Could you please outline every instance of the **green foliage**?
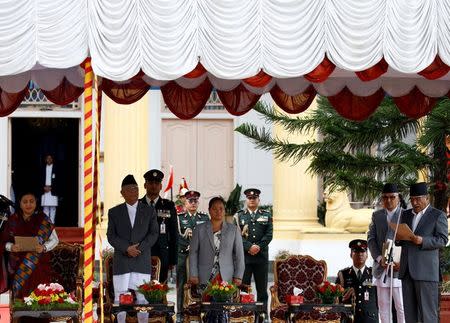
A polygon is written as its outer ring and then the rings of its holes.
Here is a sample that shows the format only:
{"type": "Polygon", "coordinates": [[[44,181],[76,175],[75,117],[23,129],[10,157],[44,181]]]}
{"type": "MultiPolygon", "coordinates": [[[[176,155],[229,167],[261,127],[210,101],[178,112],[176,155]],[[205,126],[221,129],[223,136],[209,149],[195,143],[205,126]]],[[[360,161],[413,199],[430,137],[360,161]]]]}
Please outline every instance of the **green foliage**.
{"type": "Polygon", "coordinates": [[[31,304],[33,305],[28,305],[23,302],[23,300],[15,300],[13,306],[14,310],[17,311],[23,310],[24,311],[44,311],[55,310],[66,311],[64,310],[71,311],[76,310],[81,306],[78,302],[74,304],[66,303],[54,303],[43,305],[35,303],[31,304]]]}
{"type": "MultiPolygon", "coordinates": [[[[325,185],[331,188],[344,187],[353,192],[358,199],[373,199],[378,196],[384,182],[388,181],[397,183],[406,194],[408,185],[417,181],[419,172],[429,176],[432,188],[439,186],[438,193],[442,195],[442,187],[437,184],[446,182],[445,134],[450,134],[450,100],[446,98],[441,99],[423,122],[408,117],[400,113],[391,98],[385,98],[379,108],[368,119],[361,122],[351,121],[341,117],[324,97],[318,97],[318,108],[300,116],[290,116],[263,103],[258,103],[255,107],[267,124],[277,125],[289,133],[301,133],[309,135],[311,139],[303,143],[295,143],[274,136],[264,127],[259,128],[249,123],[242,124],[235,130],[247,137],[260,149],[271,151],[277,160],[296,164],[306,157],[311,159],[308,172],[322,177],[325,185]],[[410,138],[415,138],[418,133],[418,140],[411,142],[410,138]]],[[[446,192],[440,200],[434,193],[434,205],[442,210],[446,192]]]]}
{"type": "Polygon", "coordinates": [[[241,194],[242,186],[238,184],[236,184],[235,188],[231,192],[226,203],[225,207],[225,211],[227,215],[231,215],[231,216],[237,213],[241,208],[240,196],[241,194]]]}

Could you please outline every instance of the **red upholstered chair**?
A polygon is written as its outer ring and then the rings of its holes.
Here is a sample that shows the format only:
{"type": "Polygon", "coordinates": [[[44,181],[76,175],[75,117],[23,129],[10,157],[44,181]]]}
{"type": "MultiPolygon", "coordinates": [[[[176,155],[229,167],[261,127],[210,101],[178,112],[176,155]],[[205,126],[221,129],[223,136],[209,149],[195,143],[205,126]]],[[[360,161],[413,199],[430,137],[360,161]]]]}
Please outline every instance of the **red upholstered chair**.
{"type": "MultiPolygon", "coordinates": [[[[271,304],[270,319],[275,323],[286,322],[286,312],[288,307],[285,301],[286,295],[292,295],[294,287],[303,288],[304,303],[321,303],[320,299],[316,297],[315,291],[317,286],[327,279],[327,267],[326,262],[322,260],[318,260],[306,255],[291,255],[286,258],[274,261],[274,285],[270,287],[272,297],[271,304]]],[[[317,311],[308,313],[299,313],[294,317],[294,321],[298,323],[303,322],[313,323],[314,322],[327,322],[340,323],[340,314],[333,313],[323,314],[317,311]]]]}

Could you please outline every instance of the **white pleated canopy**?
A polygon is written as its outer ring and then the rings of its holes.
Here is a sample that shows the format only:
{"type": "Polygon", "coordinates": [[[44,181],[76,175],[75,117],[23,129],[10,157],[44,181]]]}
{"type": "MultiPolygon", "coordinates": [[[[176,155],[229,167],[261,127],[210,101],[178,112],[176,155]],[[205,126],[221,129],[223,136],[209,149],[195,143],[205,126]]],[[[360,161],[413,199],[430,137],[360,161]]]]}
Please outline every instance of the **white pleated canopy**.
{"type": "Polygon", "coordinates": [[[149,83],[162,84],[166,81],[174,80],[189,87],[192,81],[182,78],[200,63],[205,67],[214,86],[223,89],[231,87],[238,80],[254,76],[263,70],[288,93],[297,94],[307,85],[302,76],[312,71],[327,57],[337,68],[328,80],[315,86],[319,93],[330,95],[347,86],[360,95],[368,95],[381,86],[389,93],[395,95],[406,92],[416,84],[426,95],[439,96],[448,92],[450,80],[449,74],[436,81],[429,81],[416,74],[426,68],[439,56],[443,63],[450,66],[450,0],[255,0],[249,1],[229,0],[0,0],[0,87],[8,91],[18,90],[30,79],[36,79],[42,88],[49,89],[65,76],[75,84],[82,84],[82,72],[79,66],[87,56],[91,56],[94,74],[116,81],[126,81],[142,70],[149,83]],[[357,81],[354,72],[365,70],[377,64],[383,57],[390,69],[383,77],[370,82],[357,81]]]}

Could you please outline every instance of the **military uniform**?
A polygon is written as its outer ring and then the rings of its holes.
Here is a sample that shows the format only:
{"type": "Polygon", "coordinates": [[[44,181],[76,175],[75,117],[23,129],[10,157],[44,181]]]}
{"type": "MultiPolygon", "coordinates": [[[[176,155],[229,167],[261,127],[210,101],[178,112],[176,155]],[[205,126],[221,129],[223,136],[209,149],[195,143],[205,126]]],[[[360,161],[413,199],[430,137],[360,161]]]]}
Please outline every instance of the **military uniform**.
{"type": "MultiPolygon", "coordinates": [[[[372,268],[365,266],[363,270],[355,268],[353,265],[339,271],[337,277],[336,282],[345,288],[343,289],[353,288],[354,292],[355,310],[354,323],[378,323],[378,316],[377,297],[376,286],[372,285],[372,268]],[[358,271],[360,271],[360,276],[358,279],[358,271]]],[[[352,256],[356,253],[367,253],[367,240],[355,239],[350,242],[349,246],[352,251],[352,256]]],[[[353,297],[345,301],[344,303],[351,303],[353,297]]]]}
{"type": "Polygon", "coordinates": [[[239,226],[241,228],[245,258],[245,270],[243,278],[243,284],[251,285],[251,276],[254,275],[255,282],[257,293],[257,298],[258,302],[263,302],[267,305],[268,297],[267,291],[268,277],[268,266],[269,262],[268,251],[268,246],[272,239],[273,233],[273,221],[271,213],[260,209],[257,209],[253,214],[248,210],[240,210],[235,216],[235,221],[239,226]],[[252,245],[257,245],[260,247],[260,251],[255,255],[250,255],[248,252],[252,245]]]}
{"type": "MultiPolygon", "coordinates": [[[[158,256],[161,261],[161,267],[159,280],[162,282],[166,281],[168,276],[169,266],[175,266],[177,261],[177,215],[174,203],[170,200],[159,197],[154,206],[156,212],[159,230],[158,240],[152,248],[152,256],[158,256]]],[[[145,195],[141,200],[143,204],[149,204],[145,195]]]]}
{"type": "Polygon", "coordinates": [[[187,281],[187,270],[186,266],[189,253],[189,246],[192,233],[197,224],[200,224],[210,220],[209,215],[205,213],[201,212],[197,212],[191,216],[188,212],[180,214],[177,215],[178,221],[178,248],[177,271],[177,308],[179,313],[181,313],[183,308],[184,290],[183,288],[187,281]]]}

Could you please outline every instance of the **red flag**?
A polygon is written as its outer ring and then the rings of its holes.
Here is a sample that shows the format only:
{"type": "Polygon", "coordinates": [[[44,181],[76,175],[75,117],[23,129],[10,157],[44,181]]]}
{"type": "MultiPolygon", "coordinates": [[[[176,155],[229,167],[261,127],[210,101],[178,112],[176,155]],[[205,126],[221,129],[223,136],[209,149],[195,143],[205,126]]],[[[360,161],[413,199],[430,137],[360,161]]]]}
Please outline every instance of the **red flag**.
{"type": "Polygon", "coordinates": [[[168,181],[167,186],[164,191],[165,194],[167,192],[172,188],[173,184],[173,167],[174,166],[170,165],[170,173],[168,181]]]}

